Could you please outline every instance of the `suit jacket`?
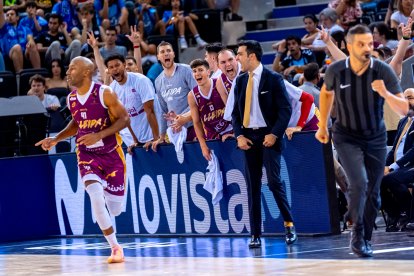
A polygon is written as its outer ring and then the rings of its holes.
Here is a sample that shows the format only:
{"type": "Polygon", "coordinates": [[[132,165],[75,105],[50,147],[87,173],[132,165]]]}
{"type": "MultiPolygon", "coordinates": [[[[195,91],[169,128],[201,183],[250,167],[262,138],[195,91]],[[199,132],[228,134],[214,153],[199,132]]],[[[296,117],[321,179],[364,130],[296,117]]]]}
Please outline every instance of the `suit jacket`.
{"type": "MultiPolygon", "coordinates": [[[[258,90],[259,103],[262,114],[269,130],[269,134],[272,133],[278,137],[277,141],[281,141],[290,119],[292,111],[285,85],[282,76],[263,67],[263,69],[258,90]]],[[[232,120],[235,136],[244,135],[245,131],[243,124],[245,101],[248,78],[248,74],[245,73],[237,77],[234,89],[234,98],[235,96],[234,108],[232,114],[232,120]]]]}
{"type": "MultiPolygon", "coordinates": [[[[403,153],[404,155],[398,160],[396,162],[399,167],[414,166],[414,124],[413,122],[407,132],[407,136],[404,144],[403,153]]],[[[394,154],[396,150],[396,145],[408,120],[408,117],[403,117],[405,118],[401,119],[398,125],[397,132],[392,149],[387,155],[386,164],[387,166],[391,165],[394,161],[394,154]]]]}

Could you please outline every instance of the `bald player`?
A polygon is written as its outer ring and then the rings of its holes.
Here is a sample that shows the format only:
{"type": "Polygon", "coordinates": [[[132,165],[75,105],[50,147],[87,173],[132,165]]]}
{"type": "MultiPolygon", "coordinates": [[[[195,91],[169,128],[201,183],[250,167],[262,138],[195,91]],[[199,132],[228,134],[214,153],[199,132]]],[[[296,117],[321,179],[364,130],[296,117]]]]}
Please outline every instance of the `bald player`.
{"type": "Polygon", "coordinates": [[[92,75],[94,68],[92,61],[84,57],[76,57],[71,62],[67,71],[67,77],[69,85],[75,88],[68,96],[67,103],[72,115],[72,119],[66,128],[53,137],[49,137],[38,142],[35,146],[40,146],[45,150],[49,150],[60,141],[72,136],[76,135],[78,165],[85,188],[89,196],[94,214],[99,226],[112,249],[111,255],[108,259],[108,263],[118,263],[124,261],[123,249],[117,242],[110,215],[117,216],[124,210],[123,201],[125,189],[125,163],[124,156],[121,146],[121,140],[118,132],[129,124],[129,115],[110,87],[92,82],[92,75]]]}

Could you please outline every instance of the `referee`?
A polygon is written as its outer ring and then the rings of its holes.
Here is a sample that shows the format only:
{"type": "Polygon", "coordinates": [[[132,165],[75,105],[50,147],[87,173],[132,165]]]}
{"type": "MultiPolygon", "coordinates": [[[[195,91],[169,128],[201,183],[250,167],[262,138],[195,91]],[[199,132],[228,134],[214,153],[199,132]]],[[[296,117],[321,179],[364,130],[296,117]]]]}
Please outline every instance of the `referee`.
{"type": "Polygon", "coordinates": [[[329,143],[329,135],[327,125],[328,119],[335,96],[335,102],[337,113],[337,117],[332,130],[333,141],[345,171],[349,179],[348,196],[348,219],[352,221],[353,227],[351,234],[350,248],[358,257],[372,257],[373,251],[370,242],[375,221],[380,204],[379,190],[385,164],[386,150],[386,131],[383,119],[383,105],[385,100],[393,110],[399,114],[404,115],[408,112],[408,103],[403,97],[398,78],[390,66],[370,56],[373,49],[373,37],[369,28],[362,25],[357,25],[350,29],[347,35],[347,48],[350,54],[347,59],[336,62],[328,67],[325,77],[325,81],[320,94],[320,127],[316,134],[316,138],[323,143],[329,143]]]}

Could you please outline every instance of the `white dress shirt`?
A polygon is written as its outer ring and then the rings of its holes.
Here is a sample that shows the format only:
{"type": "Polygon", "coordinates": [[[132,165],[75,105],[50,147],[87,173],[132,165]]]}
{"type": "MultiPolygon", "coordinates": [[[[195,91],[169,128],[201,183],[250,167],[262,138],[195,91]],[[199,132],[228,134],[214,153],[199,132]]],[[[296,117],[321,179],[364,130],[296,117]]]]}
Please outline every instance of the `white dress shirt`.
{"type": "Polygon", "coordinates": [[[253,85],[252,96],[250,114],[250,119],[249,123],[248,128],[256,128],[265,127],[267,126],[260,108],[259,101],[259,86],[263,70],[263,65],[260,63],[258,67],[253,71],[253,85]]]}

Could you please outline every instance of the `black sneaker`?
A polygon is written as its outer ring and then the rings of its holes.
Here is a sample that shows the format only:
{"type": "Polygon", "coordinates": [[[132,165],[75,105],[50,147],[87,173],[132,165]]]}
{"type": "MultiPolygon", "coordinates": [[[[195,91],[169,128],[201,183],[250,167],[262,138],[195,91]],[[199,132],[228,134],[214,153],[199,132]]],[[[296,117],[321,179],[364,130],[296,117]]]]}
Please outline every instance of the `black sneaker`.
{"type": "Polygon", "coordinates": [[[232,13],[232,14],[229,21],[242,21],[243,19],[243,17],[235,13],[232,13]]]}

